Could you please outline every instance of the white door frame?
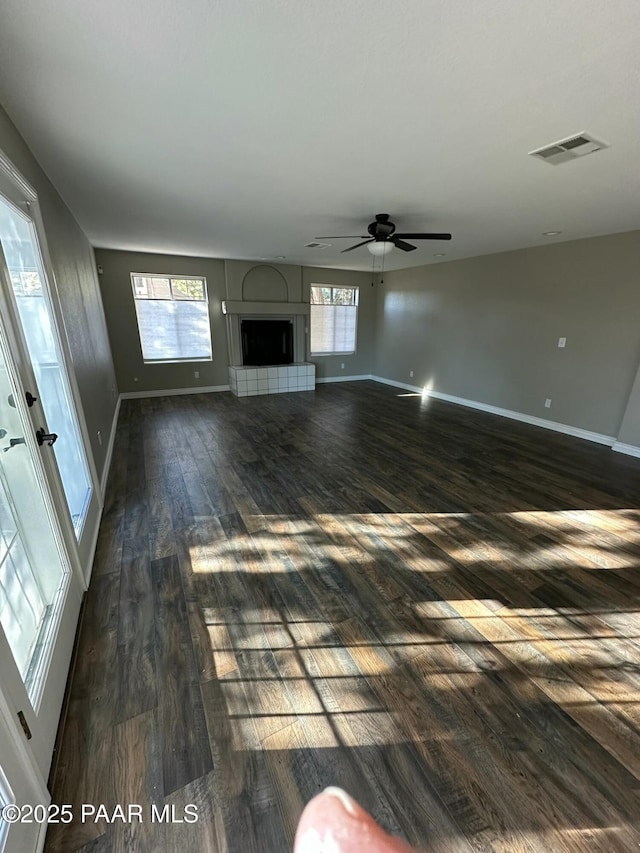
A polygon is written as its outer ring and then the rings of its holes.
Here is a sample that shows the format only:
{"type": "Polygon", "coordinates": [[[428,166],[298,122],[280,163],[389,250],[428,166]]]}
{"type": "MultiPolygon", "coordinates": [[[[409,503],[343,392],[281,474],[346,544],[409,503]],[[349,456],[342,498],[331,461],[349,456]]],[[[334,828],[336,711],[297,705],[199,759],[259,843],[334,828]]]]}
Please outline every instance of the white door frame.
{"type": "MultiPolygon", "coordinates": [[[[50,803],[51,797],[42,774],[25,743],[23,735],[8,704],[0,691],[0,765],[7,764],[4,768],[7,779],[13,790],[16,800],[16,805],[21,806],[27,803],[33,805],[40,804],[46,806],[50,803]]],[[[46,823],[27,826],[8,826],[8,836],[5,841],[7,853],[30,853],[41,850],[44,846],[47,827],[46,823]]]]}
{"type": "MultiPolygon", "coordinates": [[[[9,709],[12,719],[17,719],[18,712],[22,711],[33,736],[28,750],[44,775],[48,772],[60,715],[78,621],[83,589],[80,570],[74,571],[73,563],[50,486],[44,461],[48,454],[41,453],[36,441],[29,410],[22,396],[14,393],[15,403],[25,427],[24,437],[42,495],[53,537],[53,542],[66,573],[66,584],[56,601],[55,617],[48,629],[49,642],[43,657],[35,695],[30,698],[3,631],[0,626],[0,689],[5,709],[9,709]]],[[[0,344],[2,355],[16,392],[21,379],[9,338],[11,327],[2,317],[0,321],[0,344]]],[[[20,730],[20,740],[25,741],[25,733],[20,730]]]]}
{"type": "MultiPolygon", "coordinates": [[[[43,415],[39,401],[33,410],[27,410],[23,396],[20,403],[34,428],[25,433],[26,443],[36,466],[58,545],[68,566],[67,586],[59,603],[57,634],[47,657],[47,677],[33,706],[12,655],[4,632],[0,630],[0,760],[8,759],[13,777],[24,781],[30,793],[39,803],[47,804],[50,800],[46,785],[78,620],[82,593],[88,586],[90,564],[101,513],[103,501],[76,378],[72,368],[69,343],[60,305],[59,294],[36,192],[0,150],[0,193],[33,222],[44,273],[43,287],[48,288],[50,307],[58,341],[60,361],[67,374],[71,404],[74,409],[88,468],[93,504],[82,534],[79,548],[54,454],[40,449],[35,442],[35,415],[43,415]],[[29,741],[18,719],[18,711],[22,711],[33,736],[29,741]]],[[[8,369],[13,372],[21,389],[28,390],[35,377],[23,336],[23,332],[10,280],[0,290],[0,310],[6,343],[3,347],[8,369]]],[[[0,273],[4,278],[8,271],[4,259],[0,256],[0,273]]],[[[39,840],[40,847],[44,842],[44,832],[39,840]]]]}
{"type": "MultiPolygon", "coordinates": [[[[13,204],[31,219],[34,226],[45,274],[43,286],[48,288],[55,325],[53,332],[57,336],[62,361],[68,379],[72,402],[75,411],[90,478],[93,500],[97,501],[97,519],[93,530],[87,529],[83,533],[83,554],[81,555],[53,454],[45,454],[43,459],[47,472],[50,489],[64,535],[70,561],[84,591],[88,588],[90,572],[101,513],[104,504],[101,486],[94,461],[89,435],[76,377],[73,370],[68,338],[62,314],[58,288],[49,250],[37,193],[15,168],[7,157],[0,151],[0,191],[13,204]]],[[[13,303],[5,297],[0,287],[0,308],[9,316],[12,329],[21,330],[21,323],[13,303]]],[[[29,361],[25,364],[17,364],[21,374],[35,384],[35,378],[29,361]]],[[[14,336],[10,343],[14,354],[26,348],[23,342],[19,346],[14,336]]]]}

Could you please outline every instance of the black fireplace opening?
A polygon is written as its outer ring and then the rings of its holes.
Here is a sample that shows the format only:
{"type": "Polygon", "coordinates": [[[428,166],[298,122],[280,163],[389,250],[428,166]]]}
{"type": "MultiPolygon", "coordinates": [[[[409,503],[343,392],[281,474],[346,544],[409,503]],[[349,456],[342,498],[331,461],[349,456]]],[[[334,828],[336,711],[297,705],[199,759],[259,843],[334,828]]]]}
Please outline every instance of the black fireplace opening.
{"type": "Polygon", "coordinates": [[[293,360],[293,324],[287,320],[241,320],[241,329],[243,365],[248,366],[292,364],[293,360]]]}

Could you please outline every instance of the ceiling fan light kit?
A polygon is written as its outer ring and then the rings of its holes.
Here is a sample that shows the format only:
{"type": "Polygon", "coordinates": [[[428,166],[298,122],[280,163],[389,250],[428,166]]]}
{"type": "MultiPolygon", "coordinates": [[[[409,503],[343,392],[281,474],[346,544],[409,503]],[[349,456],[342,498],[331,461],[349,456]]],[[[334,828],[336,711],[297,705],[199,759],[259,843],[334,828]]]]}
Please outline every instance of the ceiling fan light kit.
{"type": "Polygon", "coordinates": [[[388,255],[394,248],[394,244],[392,242],[384,240],[385,241],[374,241],[367,244],[368,251],[374,256],[381,257],[388,255]]]}

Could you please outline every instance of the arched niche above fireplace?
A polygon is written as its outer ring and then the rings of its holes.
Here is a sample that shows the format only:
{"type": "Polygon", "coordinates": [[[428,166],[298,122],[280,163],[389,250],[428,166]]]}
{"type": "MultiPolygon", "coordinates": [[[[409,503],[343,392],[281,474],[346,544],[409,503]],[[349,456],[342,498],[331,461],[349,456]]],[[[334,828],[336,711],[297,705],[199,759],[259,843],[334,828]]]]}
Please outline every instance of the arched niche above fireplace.
{"type": "Polygon", "coordinates": [[[242,300],[260,302],[279,302],[284,303],[290,301],[287,282],[281,272],[271,265],[261,264],[250,269],[245,275],[242,281],[242,300]]]}

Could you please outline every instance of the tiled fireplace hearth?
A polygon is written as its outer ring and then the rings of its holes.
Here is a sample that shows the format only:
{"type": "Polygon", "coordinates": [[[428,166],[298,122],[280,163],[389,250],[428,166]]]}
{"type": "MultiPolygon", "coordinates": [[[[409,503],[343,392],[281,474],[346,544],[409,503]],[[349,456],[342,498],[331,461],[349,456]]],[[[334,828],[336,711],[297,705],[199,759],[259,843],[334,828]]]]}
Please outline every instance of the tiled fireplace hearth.
{"type": "Polygon", "coordinates": [[[269,367],[250,367],[238,366],[229,368],[229,382],[231,390],[236,396],[240,397],[303,391],[311,391],[315,389],[315,365],[307,362],[269,367]]]}

